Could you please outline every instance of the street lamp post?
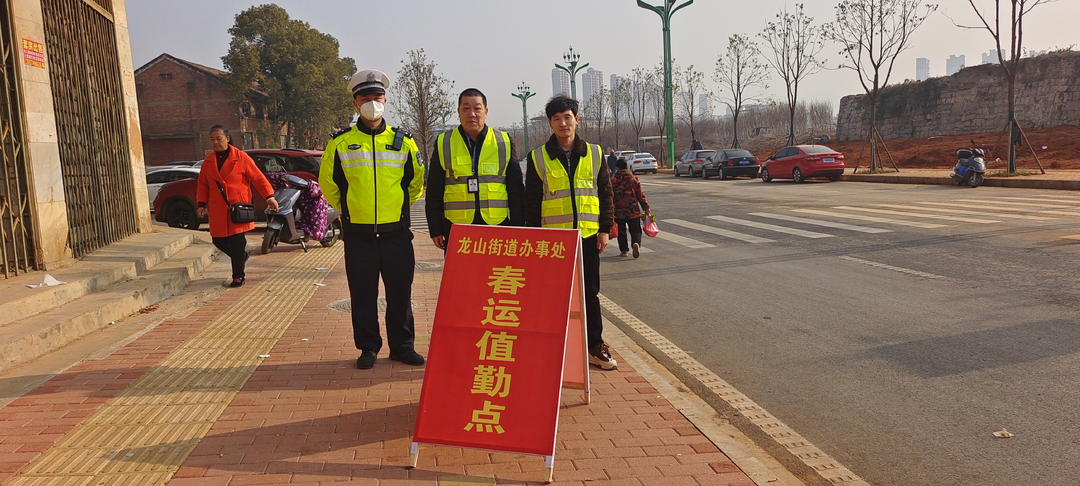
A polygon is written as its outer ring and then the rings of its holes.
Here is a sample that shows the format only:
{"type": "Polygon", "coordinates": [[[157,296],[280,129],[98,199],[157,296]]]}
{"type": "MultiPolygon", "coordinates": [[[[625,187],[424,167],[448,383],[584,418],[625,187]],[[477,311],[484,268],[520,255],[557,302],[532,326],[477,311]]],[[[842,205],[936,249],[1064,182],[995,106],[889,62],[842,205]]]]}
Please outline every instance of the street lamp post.
{"type": "Polygon", "coordinates": [[[529,86],[523,81],[518,87],[518,93],[512,93],[513,96],[521,100],[523,107],[523,122],[524,150],[530,150],[530,143],[528,133],[528,123],[527,100],[536,94],[531,92],[529,86]]]}
{"type": "Polygon", "coordinates": [[[577,64],[580,58],[580,54],[574,52],[573,46],[570,46],[568,53],[564,53],[563,58],[568,67],[564,67],[563,65],[555,64],[555,67],[568,73],[570,77],[571,94],[571,98],[577,100],[576,91],[576,73],[588,66],[588,63],[578,66],[577,64]]]}
{"type": "Polygon", "coordinates": [[[672,64],[670,41],[670,19],[676,11],[693,3],[694,0],[688,0],[677,7],[671,8],[678,0],[664,0],[663,6],[654,6],[646,3],[642,0],[637,0],[637,6],[656,12],[661,18],[663,23],[663,34],[664,52],[663,56],[664,66],[664,83],[666,136],[667,158],[667,167],[673,167],[674,161],[674,132],[672,64]]]}

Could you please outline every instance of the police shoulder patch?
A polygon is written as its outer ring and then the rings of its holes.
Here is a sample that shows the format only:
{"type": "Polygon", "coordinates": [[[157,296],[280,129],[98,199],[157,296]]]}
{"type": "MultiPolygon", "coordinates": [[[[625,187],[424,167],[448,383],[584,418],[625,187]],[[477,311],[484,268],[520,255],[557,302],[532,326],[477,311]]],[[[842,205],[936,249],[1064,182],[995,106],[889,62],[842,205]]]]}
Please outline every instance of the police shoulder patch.
{"type": "Polygon", "coordinates": [[[331,134],[331,139],[335,139],[342,135],[352,130],[352,126],[349,126],[331,134]]]}

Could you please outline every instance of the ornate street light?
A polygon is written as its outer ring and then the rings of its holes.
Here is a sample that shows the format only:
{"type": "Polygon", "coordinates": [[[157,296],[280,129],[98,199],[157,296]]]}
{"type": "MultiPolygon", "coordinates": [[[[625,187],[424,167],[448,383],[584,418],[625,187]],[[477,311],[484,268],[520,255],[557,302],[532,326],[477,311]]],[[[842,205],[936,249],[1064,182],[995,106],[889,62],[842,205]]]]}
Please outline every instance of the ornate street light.
{"type": "Polygon", "coordinates": [[[574,52],[573,46],[570,46],[569,51],[563,55],[564,62],[569,66],[565,68],[563,65],[555,64],[555,67],[568,73],[570,77],[571,94],[571,98],[577,100],[576,91],[576,73],[588,66],[588,63],[578,66],[577,64],[580,58],[580,54],[574,52]]]}
{"type": "Polygon", "coordinates": [[[646,3],[642,0],[637,0],[637,6],[653,11],[661,17],[663,23],[664,63],[664,75],[665,113],[666,127],[667,167],[673,167],[674,161],[674,130],[672,76],[672,65],[670,42],[670,18],[676,11],[693,3],[694,0],[689,0],[679,6],[671,8],[678,0],[664,0],[663,6],[654,6],[646,3]]]}
{"type": "Polygon", "coordinates": [[[536,94],[531,92],[529,86],[523,81],[518,87],[518,93],[512,93],[513,96],[521,100],[523,107],[523,126],[524,146],[523,150],[527,151],[530,150],[530,144],[528,132],[528,123],[527,100],[536,94]]]}

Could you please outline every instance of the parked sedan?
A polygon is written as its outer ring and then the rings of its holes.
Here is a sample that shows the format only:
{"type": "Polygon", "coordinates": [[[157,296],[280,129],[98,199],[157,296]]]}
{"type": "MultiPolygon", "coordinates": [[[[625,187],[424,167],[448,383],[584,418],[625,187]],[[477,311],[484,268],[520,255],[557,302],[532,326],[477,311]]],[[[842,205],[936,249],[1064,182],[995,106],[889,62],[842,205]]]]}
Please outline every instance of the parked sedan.
{"type": "Polygon", "coordinates": [[[705,159],[717,152],[713,150],[691,150],[682,155],[674,164],[674,175],[677,177],[683,174],[693,177],[697,174],[701,174],[705,159]]]}
{"type": "MultiPolygon", "coordinates": [[[[196,229],[208,220],[196,217],[197,178],[167,183],[162,186],[153,202],[155,220],[166,223],[172,227],[181,227],[189,229],[196,229]]],[[[286,172],[307,180],[317,180],[321,161],[322,152],[296,149],[256,149],[244,151],[253,159],[257,166],[264,174],[268,172],[286,172]]],[[[267,206],[264,198],[254,197],[252,203],[256,207],[256,218],[264,218],[263,212],[267,206]]],[[[258,193],[252,188],[253,195],[258,193]]]]}
{"type": "Polygon", "coordinates": [[[832,181],[838,180],[843,173],[845,167],[843,154],[825,146],[819,145],[798,145],[784,148],[774,155],[769,157],[761,167],[761,177],[764,182],[769,182],[776,178],[789,178],[798,183],[804,182],[807,178],[826,177],[832,181]]]}
{"type": "Polygon", "coordinates": [[[639,172],[651,172],[652,174],[656,174],[658,169],[658,165],[655,157],[648,153],[635,153],[627,158],[627,165],[632,174],[636,174],[639,172]]]}
{"type": "Polygon", "coordinates": [[[701,170],[702,178],[706,179],[715,174],[722,180],[730,177],[743,176],[756,177],[760,167],[757,157],[746,150],[740,149],[724,149],[716,151],[705,160],[701,170]]]}
{"type": "Polygon", "coordinates": [[[171,182],[197,178],[200,172],[200,168],[195,168],[183,166],[167,166],[147,173],[146,180],[147,190],[152,213],[154,209],[153,203],[161,187],[167,183],[171,182]]]}

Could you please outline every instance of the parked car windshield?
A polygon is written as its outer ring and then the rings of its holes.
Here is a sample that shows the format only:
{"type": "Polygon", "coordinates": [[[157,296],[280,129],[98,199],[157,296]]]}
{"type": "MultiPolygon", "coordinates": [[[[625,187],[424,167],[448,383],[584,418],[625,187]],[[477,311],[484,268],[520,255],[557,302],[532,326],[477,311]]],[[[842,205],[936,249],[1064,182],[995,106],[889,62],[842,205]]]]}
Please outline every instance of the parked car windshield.
{"type": "Polygon", "coordinates": [[[836,151],[826,146],[815,145],[813,146],[806,146],[802,147],[804,152],[808,154],[836,153],[836,151]]]}
{"type": "Polygon", "coordinates": [[[744,157],[750,157],[754,156],[747,150],[735,149],[730,150],[725,150],[724,152],[729,158],[744,157]]]}
{"type": "Polygon", "coordinates": [[[711,150],[706,150],[702,151],[698,151],[695,157],[696,158],[705,158],[715,153],[717,151],[711,150]]]}

